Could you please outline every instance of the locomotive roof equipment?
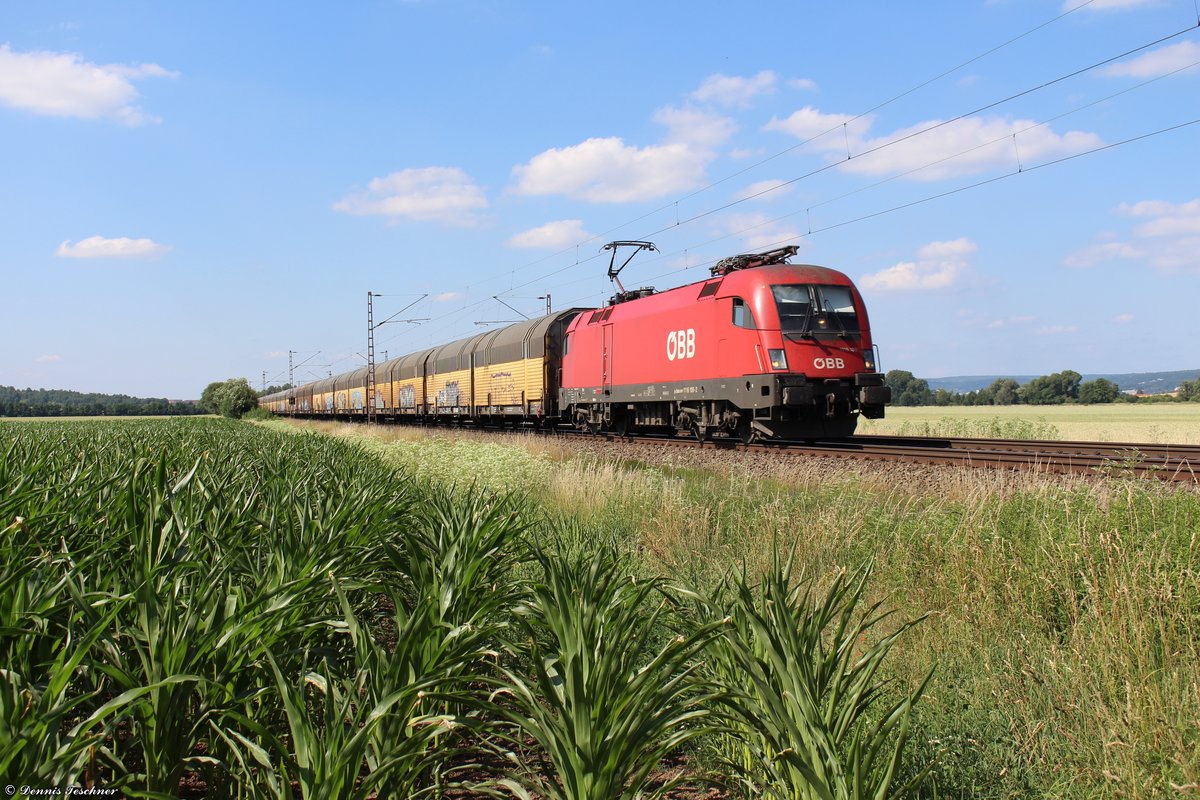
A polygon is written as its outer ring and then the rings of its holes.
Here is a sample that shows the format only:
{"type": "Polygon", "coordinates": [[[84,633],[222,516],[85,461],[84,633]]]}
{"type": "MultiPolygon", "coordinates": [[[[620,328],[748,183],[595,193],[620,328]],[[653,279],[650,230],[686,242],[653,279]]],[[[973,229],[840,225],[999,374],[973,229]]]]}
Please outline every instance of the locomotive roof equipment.
{"type": "Polygon", "coordinates": [[[618,278],[619,274],[638,252],[644,249],[655,252],[660,252],[652,242],[635,240],[612,241],[602,247],[600,251],[611,250],[612,254],[607,274],[610,280],[616,284],[618,290],[609,301],[609,306],[652,295],[655,291],[653,287],[644,287],[634,290],[626,291],[618,278]],[[616,266],[617,251],[622,247],[634,247],[633,251],[620,266],[616,266]]]}

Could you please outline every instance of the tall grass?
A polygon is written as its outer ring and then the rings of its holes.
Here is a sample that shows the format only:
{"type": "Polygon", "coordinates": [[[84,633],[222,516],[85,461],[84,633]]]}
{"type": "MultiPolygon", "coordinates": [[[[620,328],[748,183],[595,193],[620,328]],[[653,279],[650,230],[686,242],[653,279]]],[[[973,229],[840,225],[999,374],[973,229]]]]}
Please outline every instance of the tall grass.
{"type": "Polygon", "coordinates": [[[1200,496],[1190,489],[1121,478],[1062,478],[984,470],[875,472],[817,461],[729,469],[715,473],[580,457],[564,462],[531,495],[557,517],[582,519],[636,557],[630,568],[638,575],[666,574],[712,593],[734,563],[754,577],[769,572],[775,543],[782,543],[811,574],[826,576],[875,564],[863,602],[885,601],[903,619],[930,616],[895,642],[878,675],[900,687],[917,687],[937,667],[912,715],[901,784],[936,757],[936,765],[919,792],[929,797],[1184,797],[1200,783],[1200,496]]]}

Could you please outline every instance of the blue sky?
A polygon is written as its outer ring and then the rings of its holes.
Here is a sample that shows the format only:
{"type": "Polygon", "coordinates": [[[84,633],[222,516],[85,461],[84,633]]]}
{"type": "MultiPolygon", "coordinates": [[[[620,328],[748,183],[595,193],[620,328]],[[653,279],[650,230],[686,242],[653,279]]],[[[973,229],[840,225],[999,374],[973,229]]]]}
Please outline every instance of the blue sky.
{"type": "Polygon", "coordinates": [[[377,317],[430,318],[380,327],[376,347],[394,356],[482,330],[476,322],[512,319],[538,312],[548,291],[556,307],[599,305],[612,293],[599,247],[611,239],[652,239],[662,252],[638,256],[621,276],[627,286],[671,287],[703,278],[718,257],[788,244],[800,246],[799,261],[842,269],[858,283],[867,301],[884,366],[931,377],[959,374],[1142,371],[1200,367],[1194,314],[1200,294],[1200,124],[1120,144],[1200,117],[1200,35],[1196,0],[1009,0],[910,3],[500,3],[418,0],[369,3],[5,3],[0,6],[0,279],[8,332],[0,346],[0,383],[185,398],[228,376],[286,380],[288,350],[296,351],[297,381],[357,367],[365,350],[365,292],[378,291],[377,317]],[[1064,80],[1055,80],[1137,48],[1136,52],[1064,80]]]}

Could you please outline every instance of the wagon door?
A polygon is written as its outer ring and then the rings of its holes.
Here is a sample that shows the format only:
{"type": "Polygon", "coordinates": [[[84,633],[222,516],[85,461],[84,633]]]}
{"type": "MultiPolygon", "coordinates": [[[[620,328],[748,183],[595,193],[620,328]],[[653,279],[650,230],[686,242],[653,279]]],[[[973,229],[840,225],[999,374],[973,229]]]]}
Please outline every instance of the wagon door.
{"type": "Polygon", "coordinates": [[[610,395],[612,387],[613,355],[613,326],[609,324],[602,324],[602,368],[601,383],[604,395],[610,395]]]}

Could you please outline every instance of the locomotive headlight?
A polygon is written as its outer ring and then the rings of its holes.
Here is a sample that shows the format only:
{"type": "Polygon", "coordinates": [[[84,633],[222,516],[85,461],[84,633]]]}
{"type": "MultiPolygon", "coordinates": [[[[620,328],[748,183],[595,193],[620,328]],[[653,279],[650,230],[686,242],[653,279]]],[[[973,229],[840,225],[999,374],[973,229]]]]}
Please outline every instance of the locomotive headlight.
{"type": "Polygon", "coordinates": [[[783,370],[787,370],[787,361],[784,349],[768,349],[768,355],[770,363],[772,369],[783,370]]]}
{"type": "Polygon", "coordinates": [[[864,366],[867,371],[875,371],[874,355],[871,350],[864,350],[863,352],[864,366]]]}

